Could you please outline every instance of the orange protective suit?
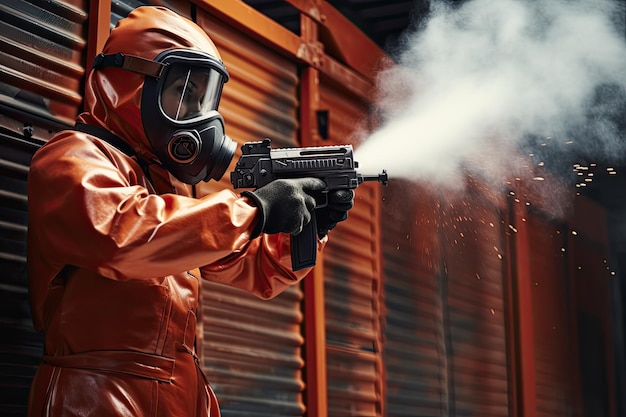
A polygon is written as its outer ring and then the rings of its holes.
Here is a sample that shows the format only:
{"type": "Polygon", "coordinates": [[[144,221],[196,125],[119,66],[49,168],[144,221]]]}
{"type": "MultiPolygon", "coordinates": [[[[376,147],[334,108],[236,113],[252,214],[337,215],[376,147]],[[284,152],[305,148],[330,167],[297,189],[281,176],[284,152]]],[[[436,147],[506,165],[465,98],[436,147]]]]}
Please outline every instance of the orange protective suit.
{"type": "MultiPolygon", "coordinates": [[[[29,286],[34,327],[45,334],[44,356],[31,388],[28,416],[214,416],[219,416],[218,404],[198,364],[194,347],[200,278],[228,284],[268,299],[301,280],[309,271],[291,271],[289,235],[278,234],[249,239],[257,221],[258,209],[228,189],[199,199],[191,196],[192,187],[176,181],[158,165],[143,130],[139,106],[144,76],[113,67],[91,72],[86,84],[86,110],[77,121],[109,130],[131,145],[142,159],[151,163],[152,184],[136,160],[97,137],[76,131],[61,131],[34,155],[28,182],[29,212],[28,247],[29,286]]],[[[104,53],[123,52],[151,59],[166,48],[216,49],[208,36],[197,25],[161,7],[140,7],[120,22],[105,45],[104,53]]]]}

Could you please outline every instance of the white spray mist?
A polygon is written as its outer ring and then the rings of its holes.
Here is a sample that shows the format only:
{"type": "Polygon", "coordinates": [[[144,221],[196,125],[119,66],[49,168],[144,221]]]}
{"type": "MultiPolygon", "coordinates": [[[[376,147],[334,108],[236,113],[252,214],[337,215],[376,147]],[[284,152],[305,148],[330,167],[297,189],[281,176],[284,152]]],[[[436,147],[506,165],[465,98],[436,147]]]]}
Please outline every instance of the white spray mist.
{"type": "MultiPolygon", "coordinates": [[[[391,179],[400,177],[444,185],[458,183],[462,167],[477,170],[496,182],[517,169],[509,151],[518,148],[529,134],[556,138],[563,143],[571,143],[568,133],[576,126],[584,126],[589,120],[588,105],[599,85],[610,85],[614,88],[626,90],[626,44],[624,38],[622,5],[610,0],[473,0],[454,8],[441,1],[433,0],[429,18],[419,31],[406,38],[406,47],[400,55],[398,65],[379,73],[380,98],[377,110],[383,122],[379,129],[368,135],[357,148],[355,157],[364,173],[374,173],[386,168],[391,179]]],[[[595,114],[594,119],[600,133],[594,136],[594,142],[583,145],[597,147],[604,156],[625,153],[626,143],[620,146],[615,127],[603,125],[602,115],[595,114]]]]}

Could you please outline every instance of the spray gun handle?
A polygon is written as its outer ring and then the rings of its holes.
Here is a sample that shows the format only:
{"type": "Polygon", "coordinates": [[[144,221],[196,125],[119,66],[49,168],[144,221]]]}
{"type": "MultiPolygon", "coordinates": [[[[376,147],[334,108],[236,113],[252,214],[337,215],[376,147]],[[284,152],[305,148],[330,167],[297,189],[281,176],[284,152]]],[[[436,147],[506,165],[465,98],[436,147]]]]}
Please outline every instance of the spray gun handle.
{"type": "Polygon", "coordinates": [[[317,246],[317,222],[315,214],[313,210],[311,217],[311,221],[303,227],[303,229],[298,235],[291,235],[290,239],[291,245],[291,253],[292,267],[293,271],[297,271],[306,268],[315,266],[316,262],[317,246]]]}

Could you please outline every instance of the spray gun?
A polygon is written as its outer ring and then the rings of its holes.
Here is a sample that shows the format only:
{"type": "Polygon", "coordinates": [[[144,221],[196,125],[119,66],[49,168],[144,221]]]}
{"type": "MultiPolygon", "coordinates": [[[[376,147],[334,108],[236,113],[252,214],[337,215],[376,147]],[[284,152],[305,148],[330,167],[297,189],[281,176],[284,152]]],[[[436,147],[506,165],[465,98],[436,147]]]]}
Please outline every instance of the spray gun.
{"type": "MultiPolygon", "coordinates": [[[[257,189],[277,179],[312,177],[323,179],[327,187],[316,197],[316,208],[322,208],[328,204],[328,192],[332,190],[345,189],[354,189],[364,182],[369,181],[377,181],[386,186],[388,182],[388,176],[386,170],[376,175],[363,175],[357,172],[358,162],[353,159],[353,150],[351,145],[344,145],[313,147],[271,149],[271,142],[269,138],[262,141],[244,143],[241,147],[242,155],[231,175],[231,182],[234,188],[250,188],[257,189]]],[[[313,266],[316,262],[317,244],[317,227],[315,213],[312,213],[311,220],[298,235],[291,235],[291,249],[292,267],[294,271],[313,266]]]]}

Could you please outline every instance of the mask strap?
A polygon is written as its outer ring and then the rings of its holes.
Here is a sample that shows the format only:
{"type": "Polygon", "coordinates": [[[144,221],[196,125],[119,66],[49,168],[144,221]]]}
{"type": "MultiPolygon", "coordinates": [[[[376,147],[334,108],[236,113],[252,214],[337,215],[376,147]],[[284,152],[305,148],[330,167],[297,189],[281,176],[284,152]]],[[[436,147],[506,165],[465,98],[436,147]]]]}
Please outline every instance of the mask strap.
{"type": "Polygon", "coordinates": [[[93,65],[93,69],[99,69],[105,67],[118,67],[125,70],[150,76],[158,79],[161,75],[164,68],[165,64],[142,58],[137,56],[127,55],[120,53],[106,55],[102,53],[95,57],[93,65]]]}
{"type": "Polygon", "coordinates": [[[151,184],[153,183],[149,169],[149,164],[137,154],[133,148],[121,138],[109,131],[100,127],[81,123],[75,123],[74,130],[82,132],[98,138],[108,143],[130,157],[134,157],[140,166],[151,184]]]}

